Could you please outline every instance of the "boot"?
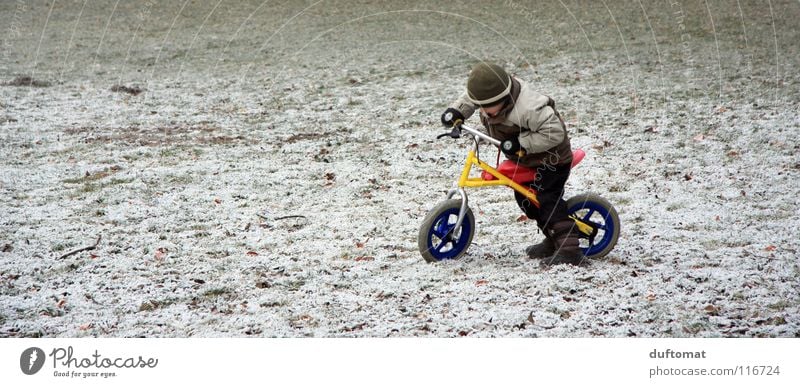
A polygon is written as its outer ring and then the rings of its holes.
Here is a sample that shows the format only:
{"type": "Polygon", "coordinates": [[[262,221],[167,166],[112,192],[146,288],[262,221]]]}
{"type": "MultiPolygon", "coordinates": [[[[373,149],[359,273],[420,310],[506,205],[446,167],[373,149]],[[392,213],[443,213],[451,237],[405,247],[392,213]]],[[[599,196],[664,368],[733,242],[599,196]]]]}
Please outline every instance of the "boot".
{"type": "Polygon", "coordinates": [[[554,254],[542,260],[539,264],[544,267],[561,264],[567,264],[576,265],[588,264],[579,245],[579,235],[573,220],[570,219],[557,222],[548,230],[551,237],[557,250],[554,254]]]}
{"type": "Polygon", "coordinates": [[[543,241],[537,244],[526,247],[525,251],[529,258],[534,259],[541,259],[546,258],[552,256],[555,252],[555,245],[553,241],[550,237],[546,237],[543,241]]]}

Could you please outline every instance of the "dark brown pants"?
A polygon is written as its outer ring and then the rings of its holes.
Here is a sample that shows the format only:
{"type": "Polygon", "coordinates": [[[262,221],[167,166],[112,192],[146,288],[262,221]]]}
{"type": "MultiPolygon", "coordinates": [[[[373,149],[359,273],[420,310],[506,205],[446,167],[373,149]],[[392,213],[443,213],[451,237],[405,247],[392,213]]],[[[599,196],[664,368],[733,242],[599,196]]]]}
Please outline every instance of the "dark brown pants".
{"type": "Polygon", "coordinates": [[[566,203],[563,199],[564,187],[569,176],[571,168],[571,164],[563,164],[554,166],[544,166],[537,168],[537,180],[521,185],[531,187],[537,191],[537,195],[540,205],[539,209],[523,195],[515,191],[515,198],[519,206],[528,218],[536,221],[540,229],[546,230],[559,221],[567,220],[568,216],[566,203]]]}

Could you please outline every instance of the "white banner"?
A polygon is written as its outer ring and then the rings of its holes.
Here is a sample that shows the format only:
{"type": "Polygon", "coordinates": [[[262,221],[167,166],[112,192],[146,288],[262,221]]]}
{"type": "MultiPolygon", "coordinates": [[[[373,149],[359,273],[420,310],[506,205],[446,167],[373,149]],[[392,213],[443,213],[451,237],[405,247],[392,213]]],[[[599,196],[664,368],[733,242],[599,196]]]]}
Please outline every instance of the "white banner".
{"type": "Polygon", "coordinates": [[[5,386],[79,386],[248,385],[270,386],[274,385],[421,386],[468,386],[545,385],[552,383],[575,385],[582,383],[634,386],[750,386],[754,385],[799,386],[798,361],[800,342],[796,339],[428,339],[3,339],[0,348],[0,375],[5,386]]]}

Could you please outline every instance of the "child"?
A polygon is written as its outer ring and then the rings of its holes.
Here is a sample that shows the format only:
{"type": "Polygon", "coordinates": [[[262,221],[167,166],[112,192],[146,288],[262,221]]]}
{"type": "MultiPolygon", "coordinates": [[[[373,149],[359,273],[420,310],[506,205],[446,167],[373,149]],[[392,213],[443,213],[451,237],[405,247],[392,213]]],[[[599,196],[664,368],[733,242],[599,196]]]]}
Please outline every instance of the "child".
{"type": "Polygon", "coordinates": [[[473,67],[468,78],[466,92],[447,108],[441,118],[444,125],[450,127],[470,117],[476,109],[480,109],[480,120],[490,136],[503,142],[501,148],[507,159],[537,171],[537,180],[523,184],[536,190],[540,204],[539,209],[524,196],[515,191],[516,202],[528,218],[535,220],[545,236],[545,241],[525,248],[529,257],[542,259],[542,265],[568,264],[579,265],[583,260],[574,221],[568,217],[566,202],[562,199],[564,187],[571,169],[572,153],[565,124],[555,109],[555,104],[552,99],[533,90],[530,84],[511,76],[500,66],[481,61],[473,67]]]}

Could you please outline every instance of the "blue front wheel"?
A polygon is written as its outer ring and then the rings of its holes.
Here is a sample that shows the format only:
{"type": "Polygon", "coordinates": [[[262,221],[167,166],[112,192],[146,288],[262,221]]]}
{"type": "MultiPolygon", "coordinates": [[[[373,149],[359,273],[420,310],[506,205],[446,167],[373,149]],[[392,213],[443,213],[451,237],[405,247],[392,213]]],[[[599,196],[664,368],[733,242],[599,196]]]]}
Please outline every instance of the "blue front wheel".
{"type": "Polygon", "coordinates": [[[462,201],[458,199],[451,199],[440,203],[427,214],[423,221],[418,234],[418,246],[421,254],[427,262],[434,262],[451,259],[457,259],[465,253],[470,244],[474,234],[475,226],[475,220],[471,209],[467,208],[464,220],[459,229],[455,229],[462,201]]]}

